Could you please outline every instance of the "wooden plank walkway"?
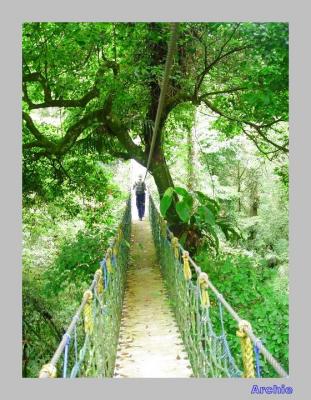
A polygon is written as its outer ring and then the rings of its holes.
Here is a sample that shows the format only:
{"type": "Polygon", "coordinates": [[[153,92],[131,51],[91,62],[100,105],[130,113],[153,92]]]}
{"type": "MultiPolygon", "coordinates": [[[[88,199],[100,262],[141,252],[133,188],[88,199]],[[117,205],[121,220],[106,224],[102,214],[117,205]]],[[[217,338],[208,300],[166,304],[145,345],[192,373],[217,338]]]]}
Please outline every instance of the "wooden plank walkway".
{"type": "Polygon", "coordinates": [[[156,261],[156,257],[149,220],[133,221],[131,251],[131,265],[129,266],[122,317],[116,364],[114,377],[121,378],[184,378],[192,376],[192,371],[172,312],[169,305],[159,267],[156,261]]]}

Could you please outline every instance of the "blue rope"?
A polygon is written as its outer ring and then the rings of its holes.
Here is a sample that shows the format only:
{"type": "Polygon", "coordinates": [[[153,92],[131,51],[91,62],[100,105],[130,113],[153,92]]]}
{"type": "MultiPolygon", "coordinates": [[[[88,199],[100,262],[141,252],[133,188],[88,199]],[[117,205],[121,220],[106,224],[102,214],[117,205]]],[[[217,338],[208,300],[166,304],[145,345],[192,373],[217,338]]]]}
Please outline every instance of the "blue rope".
{"type": "MultiPolygon", "coordinates": [[[[105,256],[99,263],[102,271],[102,278],[105,290],[109,287],[108,296],[102,297],[98,295],[94,280],[92,284],[92,291],[94,298],[92,309],[93,317],[93,321],[99,321],[99,326],[94,323],[96,331],[90,338],[89,334],[84,335],[84,340],[81,332],[81,342],[80,339],[80,328],[78,324],[80,315],[76,318],[73,328],[72,339],[67,332],[62,338],[63,350],[60,355],[63,362],[61,369],[62,378],[74,378],[79,375],[88,374],[91,366],[91,372],[98,376],[102,376],[102,372],[94,370],[99,368],[97,361],[94,357],[97,341],[101,346],[102,342],[102,326],[109,322],[108,328],[109,330],[107,337],[108,343],[112,343],[116,348],[117,343],[113,343],[114,336],[118,334],[116,327],[116,318],[120,317],[118,313],[122,311],[120,297],[117,292],[110,290],[113,288],[123,289],[124,279],[123,271],[128,264],[129,243],[126,239],[130,240],[131,220],[130,199],[127,203],[128,208],[124,214],[120,226],[124,236],[120,242],[116,242],[116,237],[109,249],[118,244],[118,255],[112,253],[111,258],[111,263],[115,270],[121,274],[109,277],[109,273],[107,269],[107,260],[105,256]],[[117,305],[117,315],[112,315],[109,312],[109,304],[117,305]],[[112,325],[109,318],[104,320],[98,320],[104,316],[112,317],[112,325]],[[86,370],[82,364],[87,361],[86,370]],[[72,348],[70,348],[70,341],[73,341],[72,348]],[[105,305],[104,298],[107,303],[105,305]]],[[[109,372],[108,376],[113,372],[111,366],[105,363],[104,367],[104,375],[109,372]]],[[[60,356],[57,353],[57,362],[60,356]]]]}
{"type": "Polygon", "coordinates": [[[77,362],[78,356],[78,350],[77,335],[77,331],[76,326],[75,324],[74,331],[74,344],[75,358],[75,362],[77,362]]]}
{"type": "Polygon", "coordinates": [[[254,345],[255,360],[256,366],[256,374],[258,378],[261,378],[261,374],[260,359],[260,352],[257,344],[261,343],[260,340],[254,345]]]}
{"type": "Polygon", "coordinates": [[[80,351],[79,358],[80,359],[76,361],[75,364],[72,369],[71,372],[70,378],[75,378],[79,372],[80,370],[81,365],[84,360],[87,347],[89,343],[89,336],[88,334],[85,338],[84,343],[80,351]]]}
{"type": "Polygon", "coordinates": [[[113,268],[114,267],[117,265],[116,256],[113,254],[111,258],[113,268]]]}
{"type": "Polygon", "coordinates": [[[66,337],[66,342],[64,350],[64,357],[63,374],[63,378],[66,378],[67,376],[68,357],[68,353],[70,342],[70,335],[68,335],[67,333],[63,336],[66,337]]]}
{"type": "Polygon", "coordinates": [[[105,289],[109,288],[108,287],[108,276],[106,264],[106,260],[104,258],[100,263],[100,265],[103,271],[104,285],[105,289]]]}
{"type": "Polygon", "coordinates": [[[224,327],[223,314],[223,308],[219,298],[217,296],[217,303],[218,301],[220,319],[222,332],[223,342],[224,347],[230,364],[229,369],[230,367],[230,373],[234,376],[242,376],[242,372],[239,370],[231,353],[228,342],[227,343],[226,332],[224,327]]]}

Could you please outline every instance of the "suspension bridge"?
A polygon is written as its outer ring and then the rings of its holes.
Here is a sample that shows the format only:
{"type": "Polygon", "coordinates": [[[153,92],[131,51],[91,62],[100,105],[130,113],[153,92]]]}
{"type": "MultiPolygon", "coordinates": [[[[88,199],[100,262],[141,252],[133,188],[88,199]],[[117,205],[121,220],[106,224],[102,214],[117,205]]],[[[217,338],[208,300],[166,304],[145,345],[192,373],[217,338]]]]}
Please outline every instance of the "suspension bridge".
{"type": "MultiPolygon", "coordinates": [[[[97,377],[101,378],[162,377],[242,377],[247,378],[262,377],[261,356],[281,378],[289,375],[254,333],[249,322],[241,318],[212,283],[206,273],[195,263],[170,230],[158,211],[153,199],[149,196],[149,218],[142,222],[131,222],[131,197],[129,197],[115,238],[102,261],[89,288],[84,294],[80,305],[52,358],[40,371],[39,378],[54,378],[97,377]],[[239,358],[231,350],[232,346],[236,347],[227,334],[225,320],[228,315],[236,324],[236,340],[240,342],[239,358]]],[[[165,67],[146,170],[145,179],[149,170],[164,103],[178,35],[178,23],[172,23],[165,67]]]]}
{"type": "Polygon", "coordinates": [[[83,295],[81,303],[50,361],[41,368],[39,378],[57,378],[96,377],[101,378],[170,377],[228,377],[245,378],[264,377],[261,362],[268,363],[278,376],[287,378],[288,374],[253,332],[250,323],[241,318],[212,283],[209,278],[193,260],[167,227],[167,223],[161,216],[151,196],[149,196],[149,216],[143,221],[132,221],[131,206],[131,196],[127,201],[124,213],[115,237],[99,266],[89,287],[83,295]],[[228,340],[225,322],[228,318],[236,322],[236,344],[228,340]],[[239,351],[232,352],[231,347],[238,345],[239,351]]]}

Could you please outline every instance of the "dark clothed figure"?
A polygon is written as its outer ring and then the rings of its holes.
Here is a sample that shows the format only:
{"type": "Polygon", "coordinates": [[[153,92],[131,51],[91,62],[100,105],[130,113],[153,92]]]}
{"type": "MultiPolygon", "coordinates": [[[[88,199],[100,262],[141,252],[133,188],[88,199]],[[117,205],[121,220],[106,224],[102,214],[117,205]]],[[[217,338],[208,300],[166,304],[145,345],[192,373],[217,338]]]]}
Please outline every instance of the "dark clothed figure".
{"type": "Polygon", "coordinates": [[[144,182],[142,181],[142,177],[139,177],[139,180],[134,184],[133,189],[135,189],[136,197],[136,204],[138,212],[139,219],[142,220],[143,216],[144,218],[145,210],[145,196],[146,186],[144,182]]]}
{"type": "Polygon", "coordinates": [[[143,216],[144,218],[145,208],[145,193],[140,193],[142,194],[136,194],[136,204],[138,211],[139,219],[142,220],[143,216]]]}

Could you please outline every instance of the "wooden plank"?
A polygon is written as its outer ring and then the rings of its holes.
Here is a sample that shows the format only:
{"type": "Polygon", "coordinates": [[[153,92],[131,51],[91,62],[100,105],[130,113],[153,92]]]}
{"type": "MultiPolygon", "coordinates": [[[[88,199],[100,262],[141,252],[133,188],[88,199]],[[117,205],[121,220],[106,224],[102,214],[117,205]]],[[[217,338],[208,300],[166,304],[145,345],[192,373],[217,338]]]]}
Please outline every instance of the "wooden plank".
{"type": "Polygon", "coordinates": [[[131,255],[132,260],[128,272],[127,281],[121,325],[115,372],[114,377],[120,378],[124,377],[157,378],[184,378],[193,376],[188,358],[183,345],[179,331],[170,308],[159,267],[156,262],[156,256],[149,221],[134,221],[133,228],[131,255]]]}

